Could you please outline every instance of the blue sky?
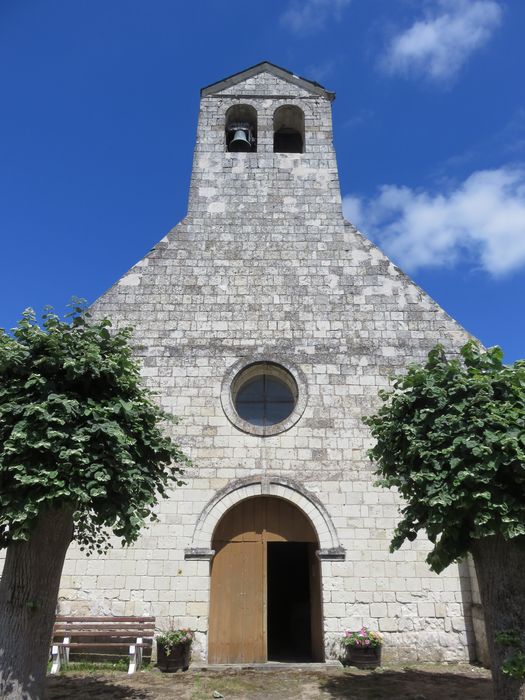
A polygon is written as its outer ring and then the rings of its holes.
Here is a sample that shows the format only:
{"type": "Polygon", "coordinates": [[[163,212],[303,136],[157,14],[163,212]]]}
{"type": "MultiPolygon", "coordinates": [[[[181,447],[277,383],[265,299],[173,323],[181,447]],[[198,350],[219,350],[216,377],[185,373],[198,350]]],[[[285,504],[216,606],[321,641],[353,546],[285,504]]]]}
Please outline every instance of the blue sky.
{"type": "Polygon", "coordinates": [[[11,327],[27,305],[40,310],[49,303],[62,312],[72,294],[94,301],[185,215],[199,100],[199,88],[266,59],[335,90],[334,133],[346,214],[454,317],[487,345],[501,344],[507,361],[525,357],[525,41],[525,1],[515,0],[266,0],[262,3],[162,0],[0,0],[0,326],[11,327]]]}

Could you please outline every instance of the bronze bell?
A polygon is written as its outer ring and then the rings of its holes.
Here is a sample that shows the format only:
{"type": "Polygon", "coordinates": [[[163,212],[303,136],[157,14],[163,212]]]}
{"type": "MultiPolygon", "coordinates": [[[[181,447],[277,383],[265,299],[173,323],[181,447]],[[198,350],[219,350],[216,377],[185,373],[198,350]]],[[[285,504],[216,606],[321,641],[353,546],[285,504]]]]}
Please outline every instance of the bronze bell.
{"type": "Polygon", "coordinates": [[[252,146],[248,138],[247,133],[244,129],[236,129],[233,137],[229,144],[228,149],[231,152],[248,152],[252,150],[252,146]]]}

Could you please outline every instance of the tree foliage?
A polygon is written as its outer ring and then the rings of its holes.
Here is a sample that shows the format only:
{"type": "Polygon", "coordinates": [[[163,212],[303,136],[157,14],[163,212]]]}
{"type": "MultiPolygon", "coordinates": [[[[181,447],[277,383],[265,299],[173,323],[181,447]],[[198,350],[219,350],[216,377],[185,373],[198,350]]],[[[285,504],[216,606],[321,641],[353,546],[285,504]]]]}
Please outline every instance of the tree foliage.
{"type": "Polygon", "coordinates": [[[426,560],[434,571],[439,572],[469,551],[472,541],[499,533],[506,541],[525,535],[525,360],[506,367],[502,361],[502,351],[497,347],[484,351],[472,340],[462,347],[459,357],[448,358],[442,345],[435,346],[423,365],[411,365],[405,375],[395,377],[392,390],[379,393],[384,402],[377,414],[365,419],[376,441],[368,456],[378,464],[379,484],[386,487],[396,487],[405,500],[401,520],[396,529],[391,546],[393,552],[406,540],[413,541],[423,528],[434,546],[426,560]]]}
{"type": "Polygon", "coordinates": [[[42,315],[43,323],[40,327],[32,310],[27,310],[11,335],[0,328],[0,546],[4,547],[15,541],[28,540],[39,513],[45,509],[66,507],[74,510],[75,538],[84,549],[101,551],[107,547],[111,531],[125,543],[134,542],[145,520],[155,518],[154,509],[158,496],[165,497],[170,484],[181,485],[182,469],[187,458],[162,430],[162,423],[174,419],[159,408],[151,392],[142,385],[137,361],[133,358],[130,347],[131,329],[112,330],[110,320],[92,321],[80,302],[76,302],[68,320],[62,320],[49,309],[42,315]]]}

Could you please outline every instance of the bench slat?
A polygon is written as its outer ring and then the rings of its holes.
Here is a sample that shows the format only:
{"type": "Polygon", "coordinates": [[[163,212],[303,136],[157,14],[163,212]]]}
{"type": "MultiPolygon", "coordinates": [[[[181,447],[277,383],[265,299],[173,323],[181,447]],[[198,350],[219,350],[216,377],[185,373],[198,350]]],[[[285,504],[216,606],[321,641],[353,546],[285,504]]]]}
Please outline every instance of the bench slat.
{"type": "Polygon", "coordinates": [[[70,636],[81,633],[90,632],[95,636],[101,636],[105,634],[127,634],[132,636],[136,633],[147,634],[153,635],[155,631],[154,628],[134,628],[130,627],[126,629],[118,628],[100,628],[94,629],[89,627],[67,628],[58,627],[53,630],[53,636],[64,634],[70,636]]]}
{"type": "Polygon", "coordinates": [[[131,645],[137,647],[149,647],[149,644],[131,642],[133,643],[125,642],[119,643],[117,642],[109,643],[83,642],[74,643],[65,644],[61,643],[51,645],[64,648],[81,647],[100,647],[98,648],[107,647],[125,647],[131,645]]]}
{"type": "Polygon", "coordinates": [[[124,628],[131,626],[150,627],[154,627],[156,622],[152,621],[144,622],[135,620],[127,622],[122,622],[118,620],[109,620],[104,622],[96,621],[80,621],[70,622],[57,620],[54,624],[61,627],[65,626],[69,627],[82,626],[92,626],[96,627],[113,626],[118,626],[124,628]]]}
{"type": "Polygon", "coordinates": [[[84,617],[70,616],[63,616],[57,615],[55,619],[58,622],[72,624],[87,622],[91,622],[103,624],[119,622],[120,623],[155,623],[155,617],[117,616],[88,616],[84,617]]]}
{"type": "Polygon", "coordinates": [[[89,637],[89,636],[97,638],[110,637],[121,637],[125,638],[134,637],[154,637],[154,631],[135,630],[125,631],[108,631],[102,632],[90,630],[80,630],[76,631],[60,630],[53,633],[53,638],[67,637],[71,638],[80,637],[89,637]]]}
{"type": "Polygon", "coordinates": [[[88,636],[97,637],[108,637],[112,636],[125,637],[154,636],[154,631],[134,630],[133,629],[127,630],[99,630],[95,631],[82,629],[84,630],[58,630],[54,632],[53,637],[63,637],[67,636],[72,637],[83,636],[90,637],[88,636]]]}
{"type": "Polygon", "coordinates": [[[78,625],[75,627],[67,627],[63,625],[56,625],[53,629],[53,634],[60,634],[65,631],[69,634],[75,634],[78,632],[86,632],[93,631],[94,634],[104,634],[104,632],[133,632],[138,629],[141,632],[156,632],[154,627],[138,625],[126,627],[122,627],[119,625],[105,625],[104,627],[89,625],[78,625]]]}
{"type": "Polygon", "coordinates": [[[107,630],[111,631],[114,630],[126,632],[130,630],[155,631],[155,627],[150,625],[136,625],[134,626],[130,625],[124,627],[120,625],[108,625],[102,626],[87,624],[72,626],[67,626],[63,624],[58,624],[53,627],[54,631],[61,631],[65,630],[69,633],[73,633],[77,631],[92,630],[96,633],[102,633],[107,630]]]}

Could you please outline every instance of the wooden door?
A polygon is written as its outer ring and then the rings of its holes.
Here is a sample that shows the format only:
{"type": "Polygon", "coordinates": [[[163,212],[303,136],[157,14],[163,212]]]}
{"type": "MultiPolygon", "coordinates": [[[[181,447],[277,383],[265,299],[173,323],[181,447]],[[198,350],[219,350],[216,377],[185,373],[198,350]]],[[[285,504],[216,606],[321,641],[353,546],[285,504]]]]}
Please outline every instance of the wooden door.
{"type": "MultiPolygon", "coordinates": [[[[262,496],[243,500],[224,515],[216,529],[213,539],[213,548],[216,553],[211,565],[211,578],[208,655],[209,663],[247,663],[267,661],[267,542],[311,542],[311,551],[318,565],[314,552],[318,546],[317,537],[309,520],[298,508],[283,499],[262,496]]],[[[316,602],[312,601],[312,641],[318,650],[322,642],[322,629],[320,599],[317,593],[313,592],[316,602]]],[[[313,562],[311,576],[317,577],[313,584],[313,591],[320,591],[319,570],[313,562]]]]}
{"type": "Polygon", "coordinates": [[[226,543],[217,551],[212,564],[211,597],[209,629],[209,663],[237,663],[264,662],[266,658],[265,625],[265,594],[264,583],[265,547],[262,541],[237,541],[226,543]]]}
{"type": "Polygon", "coordinates": [[[212,543],[216,553],[211,566],[211,588],[208,659],[210,663],[245,663],[264,662],[266,658],[266,554],[263,536],[264,522],[264,510],[255,498],[240,503],[226,514],[217,526],[212,543]]]}

